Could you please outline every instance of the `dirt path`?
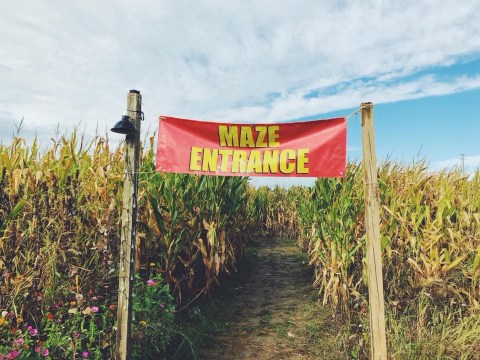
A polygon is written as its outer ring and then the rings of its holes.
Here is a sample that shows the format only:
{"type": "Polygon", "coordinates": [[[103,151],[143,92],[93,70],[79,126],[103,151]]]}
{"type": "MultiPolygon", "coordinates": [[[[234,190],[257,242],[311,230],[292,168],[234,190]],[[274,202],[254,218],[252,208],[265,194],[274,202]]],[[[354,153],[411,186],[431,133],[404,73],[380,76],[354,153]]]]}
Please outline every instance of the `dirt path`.
{"type": "Polygon", "coordinates": [[[202,349],[200,359],[254,359],[258,360],[271,359],[340,359],[345,358],[340,351],[336,337],[338,333],[338,322],[332,318],[331,312],[316,301],[316,294],[311,285],[311,275],[305,265],[305,259],[293,241],[275,238],[257,238],[247,250],[239,270],[228,283],[228,287],[214,297],[214,311],[210,316],[221,318],[224,326],[216,333],[211,336],[211,346],[202,349]]]}

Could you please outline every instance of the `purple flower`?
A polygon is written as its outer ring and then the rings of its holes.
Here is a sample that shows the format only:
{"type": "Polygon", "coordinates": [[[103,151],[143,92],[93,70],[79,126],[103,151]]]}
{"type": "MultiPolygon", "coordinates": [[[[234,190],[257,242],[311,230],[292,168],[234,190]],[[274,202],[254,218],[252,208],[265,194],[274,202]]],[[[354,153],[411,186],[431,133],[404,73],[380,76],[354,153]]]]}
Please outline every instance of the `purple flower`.
{"type": "Polygon", "coordinates": [[[41,348],[38,346],[36,346],[34,350],[37,354],[38,353],[41,351],[41,348]]]}
{"type": "Polygon", "coordinates": [[[27,331],[30,331],[32,328],[32,326],[28,326],[27,329],[27,331]]]}
{"type": "Polygon", "coordinates": [[[149,279],[150,280],[146,280],[148,281],[146,282],[148,286],[154,286],[155,284],[155,282],[153,280],[149,279]]]}
{"type": "Polygon", "coordinates": [[[19,353],[17,350],[11,350],[9,353],[9,359],[14,359],[18,357],[19,353]]]}
{"type": "Polygon", "coordinates": [[[34,328],[30,329],[29,332],[30,336],[34,337],[35,336],[38,334],[38,330],[34,328]]]}
{"type": "Polygon", "coordinates": [[[74,340],[77,340],[79,336],[79,333],[76,331],[74,331],[72,336],[74,340]]]}
{"type": "Polygon", "coordinates": [[[13,342],[13,346],[22,346],[24,343],[24,339],[22,338],[17,338],[19,339],[15,339],[13,342]]]}
{"type": "Polygon", "coordinates": [[[86,358],[88,356],[88,352],[87,351],[83,351],[85,352],[82,352],[81,356],[83,357],[81,358],[86,358]]]}
{"type": "Polygon", "coordinates": [[[91,310],[92,313],[97,313],[99,311],[98,307],[94,306],[92,306],[90,310],[91,310]]]}
{"type": "Polygon", "coordinates": [[[46,348],[45,348],[41,351],[41,355],[44,357],[47,357],[49,354],[49,350],[46,348]]]}

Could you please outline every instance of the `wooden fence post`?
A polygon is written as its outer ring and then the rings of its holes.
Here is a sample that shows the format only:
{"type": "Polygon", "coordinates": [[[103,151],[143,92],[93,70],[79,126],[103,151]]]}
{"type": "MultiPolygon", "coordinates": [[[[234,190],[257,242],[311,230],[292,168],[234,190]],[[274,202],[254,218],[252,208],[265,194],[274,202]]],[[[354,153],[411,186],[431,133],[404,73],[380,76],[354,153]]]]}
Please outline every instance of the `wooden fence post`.
{"type": "Polygon", "coordinates": [[[127,110],[129,118],[137,131],[126,136],[125,164],[123,194],[123,199],[121,223],[121,235],[119,269],[119,278],[117,320],[116,345],[116,352],[115,356],[117,360],[126,360],[131,358],[130,353],[130,332],[132,313],[132,296],[135,241],[136,235],[137,207],[138,174],[140,146],[141,106],[141,96],[139,91],[135,90],[130,90],[127,99],[127,110]]]}
{"type": "Polygon", "coordinates": [[[379,196],[378,189],[373,124],[373,104],[370,102],[360,104],[362,117],[362,137],[363,159],[364,182],[365,198],[365,215],[367,259],[368,284],[369,296],[370,333],[371,343],[371,359],[376,360],[387,360],[387,353],[385,323],[383,283],[381,249],[379,207],[379,196]]]}

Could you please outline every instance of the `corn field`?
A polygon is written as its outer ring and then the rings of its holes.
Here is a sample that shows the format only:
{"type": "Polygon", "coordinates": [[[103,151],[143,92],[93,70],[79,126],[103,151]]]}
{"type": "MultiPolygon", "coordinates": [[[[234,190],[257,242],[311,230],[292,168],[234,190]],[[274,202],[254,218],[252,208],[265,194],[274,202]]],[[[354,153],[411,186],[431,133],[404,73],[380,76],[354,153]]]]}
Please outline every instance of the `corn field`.
{"type": "Polygon", "coordinates": [[[259,232],[263,232],[273,236],[297,239],[300,237],[300,231],[297,213],[301,203],[306,202],[310,200],[310,188],[298,186],[293,186],[288,189],[276,186],[272,189],[266,186],[262,186],[255,189],[249,188],[249,197],[248,210],[252,228],[259,232]]]}
{"type": "MultiPolygon", "coordinates": [[[[387,162],[380,166],[378,173],[381,210],[381,242],[383,258],[384,288],[388,322],[389,342],[394,349],[392,358],[467,358],[480,349],[478,318],[480,295],[480,175],[477,171],[470,179],[459,171],[429,173],[423,162],[408,166],[387,162]],[[467,332],[470,336],[462,346],[448,347],[436,353],[430,342],[437,331],[446,338],[465,325],[463,337],[467,332]],[[421,343],[423,336],[429,344],[425,349],[407,349],[407,344],[421,343]]],[[[318,179],[312,189],[311,202],[303,202],[298,212],[301,231],[301,241],[306,244],[310,262],[315,274],[314,282],[324,304],[331,304],[350,321],[352,334],[349,339],[366,353],[364,346],[369,340],[364,328],[369,325],[366,316],[368,312],[363,186],[363,175],[360,165],[350,164],[344,180],[330,179],[318,179]]]]}
{"type": "MultiPolygon", "coordinates": [[[[10,146],[0,148],[0,309],[13,307],[26,318],[39,317],[38,309],[32,306],[31,292],[41,293],[52,302],[74,288],[83,293],[93,292],[115,301],[118,275],[119,227],[124,161],[122,147],[111,150],[106,140],[100,136],[87,143],[75,133],[71,136],[54,142],[41,154],[35,141],[30,147],[21,138],[15,138],[10,146]]],[[[202,291],[208,291],[222,275],[232,271],[249,235],[245,230],[247,226],[247,178],[198,177],[174,174],[159,174],[154,171],[152,141],[151,148],[142,154],[139,190],[139,229],[136,241],[139,248],[135,265],[137,272],[146,271],[153,263],[179,302],[202,291]]]]}
{"type": "MultiPolygon", "coordinates": [[[[477,359],[480,352],[480,220],[480,175],[478,171],[469,178],[459,170],[430,173],[423,161],[409,166],[386,162],[379,167],[378,178],[381,209],[381,239],[388,340],[391,357],[395,359],[477,359]]],[[[354,358],[369,358],[368,290],[366,267],[366,250],[363,178],[362,167],[357,164],[348,164],[345,179],[318,179],[312,188],[258,188],[254,197],[265,229],[274,235],[294,237],[306,252],[314,274],[313,280],[323,304],[333,306],[348,325],[343,340],[354,358]]]]}
{"type": "MultiPolygon", "coordinates": [[[[362,167],[349,163],[345,179],[318,179],[313,187],[267,188],[251,188],[246,177],[212,177],[157,173],[154,167],[153,138],[141,157],[135,267],[137,274],[154,270],[161,276],[179,304],[211,290],[224,275],[233,272],[243,249],[251,236],[260,233],[295,239],[307,253],[321,301],[334,307],[348,325],[348,334],[343,340],[354,358],[367,358],[369,346],[363,183],[362,167]]],[[[14,138],[10,146],[0,146],[0,309],[12,308],[26,319],[37,321],[42,314],[32,294],[39,293],[50,303],[70,292],[93,293],[112,302],[116,301],[120,214],[124,164],[122,147],[112,150],[106,139],[99,136],[87,143],[74,132],[71,137],[54,140],[42,153],[35,142],[29,146],[20,138],[14,138]]],[[[381,209],[381,239],[389,347],[393,359],[470,359],[480,352],[480,172],[467,177],[459,170],[430,173],[422,162],[408,166],[387,162],[378,168],[381,209]],[[432,347],[432,343],[452,345],[432,347]]]]}
{"type": "MultiPolygon", "coordinates": [[[[480,186],[478,173],[469,180],[456,171],[429,174],[421,164],[409,167],[386,163],[379,170],[379,187],[382,207],[381,226],[384,272],[387,299],[400,309],[408,306],[408,301],[423,292],[436,304],[452,307],[459,310],[463,308],[474,309],[479,308],[480,291],[478,281],[480,273],[480,209],[479,204],[480,186]]],[[[299,211],[303,238],[309,239],[310,262],[316,270],[316,282],[320,287],[324,303],[333,302],[348,316],[362,306],[365,292],[365,271],[359,273],[358,269],[365,269],[365,236],[363,205],[363,186],[360,166],[350,165],[345,180],[318,180],[312,191],[312,200],[299,211]]]]}

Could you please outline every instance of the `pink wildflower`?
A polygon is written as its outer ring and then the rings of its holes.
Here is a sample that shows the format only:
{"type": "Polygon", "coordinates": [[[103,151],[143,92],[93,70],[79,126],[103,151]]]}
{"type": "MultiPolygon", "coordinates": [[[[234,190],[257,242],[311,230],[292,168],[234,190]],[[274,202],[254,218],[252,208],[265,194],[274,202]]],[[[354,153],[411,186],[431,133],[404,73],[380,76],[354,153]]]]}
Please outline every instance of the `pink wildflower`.
{"type": "Polygon", "coordinates": [[[97,313],[99,311],[98,307],[94,306],[92,306],[90,310],[91,310],[92,313],[97,313]]]}
{"type": "Polygon", "coordinates": [[[88,356],[88,352],[87,351],[83,351],[85,352],[82,352],[81,356],[83,357],[81,358],[86,358],[88,356]]]}
{"type": "Polygon", "coordinates": [[[19,353],[17,350],[11,350],[9,353],[9,359],[14,359],[18,357],[19,353]]]}
{"type": "Polygon", "coordinates": [[[13,346],[17,346],[15,347],[22,346],[24,343],[24,339],[22,338],[17,338],[19,339],[15,339],[13,342],[13,346]]]}
{"type": "Polygon", "coordinates": [[[41,355],[44,357],[47,357],[49,354],[49,350],[46,348],[45,348],[41,351],[41,355]]]}
{"type": "Polygon", "coordinates": [[[38,330],[34,328],[30,329],[29,332],[30,336],[34,337],[35,336],[38,334],[38,330]]]}
{"type": "Polygon", "coordinates": [[[146,282],[148,286],[154,286],[155,284],[155,282],[153,280],[149,279],[150,280],[146,280],[148,281],[146,282]]]}

